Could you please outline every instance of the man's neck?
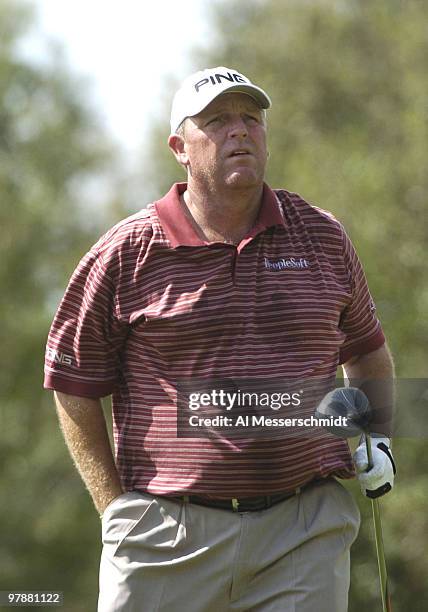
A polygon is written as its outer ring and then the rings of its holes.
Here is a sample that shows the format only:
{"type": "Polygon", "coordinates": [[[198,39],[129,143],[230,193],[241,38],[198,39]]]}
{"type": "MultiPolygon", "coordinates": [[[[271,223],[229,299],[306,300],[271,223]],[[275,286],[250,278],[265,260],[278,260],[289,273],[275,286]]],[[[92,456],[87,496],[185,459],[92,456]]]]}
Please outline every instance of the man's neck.
{"type": "Polygon", "coordinates": [[[238,244],[255,223],[257,218],[262,200],[263,184],[256,188],[242,190],[234,189],[225,190],[220,193],[201,192],[190,183],[182,196],[182,201],[188,216],[200,237],[204,240],[211,242],[223,242],[238,244]]]}

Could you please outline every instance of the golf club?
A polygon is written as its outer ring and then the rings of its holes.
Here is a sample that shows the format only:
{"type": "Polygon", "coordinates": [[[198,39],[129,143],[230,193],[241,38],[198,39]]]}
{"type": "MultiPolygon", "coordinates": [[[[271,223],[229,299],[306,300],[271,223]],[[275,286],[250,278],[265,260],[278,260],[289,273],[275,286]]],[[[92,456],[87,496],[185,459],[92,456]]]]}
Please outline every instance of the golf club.
{"type": "MultiPolygon", "coordinates": [[[[343,438],[351,438],[364,433],[368,462],[367,472],[373,467],[373,461],[371,445],[371,437],[368,429],[373,413],[366,395],[359,388],[349,387],[335,389],[326,395],[316,409],[315,418],[340,417],[346,418],[345,424],[337,426],[329,424],[325,427],[329,432],[343,438]]],[[[379,502],[378,499],[371,499],[380,583],[383,612],[392,612],[392,607],[388,591],[386,563],[384,550],[379,502]]]]}

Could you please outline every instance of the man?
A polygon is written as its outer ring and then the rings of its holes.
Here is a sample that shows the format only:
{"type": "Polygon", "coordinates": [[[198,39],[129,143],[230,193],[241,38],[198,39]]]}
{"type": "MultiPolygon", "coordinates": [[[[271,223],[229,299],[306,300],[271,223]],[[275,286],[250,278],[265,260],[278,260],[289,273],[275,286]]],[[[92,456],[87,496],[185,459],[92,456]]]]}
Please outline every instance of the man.
{"type": "MultiPolygon", "coordinates": [[[[197,72],[186,80],[173,99],[169,148],[187,173],[187,183],[175,184],[165,197],[111,229],[84,257],[74,274],[54,320],[48,340],[45,387],[54,389],[58,414],[67,444],[102,518],[103,548],[100,570],[99,611],[217,612],[230,610],[343,612],[347,609],[350,547],[357,534],[360,516],[351,495],[335,479],[355,476],[347,442],[326,434],[295,436],[257,434],[233,436],[223,428],[188,435],[179,425],[180,417],[205,404],[221,412],[224,398],[240,398],[238,386],[257,381],[258,391],[271,391],[280,380],[321,381],[331,389],[340,362],[350,379],[392,379],[393,365],[358,258],[344,230],[332,216],[284,190],[272,190],[263,182],[267,159],[265,110],[271,106],[269,96],[236,70],[220,67],[197,72]],[[113,393],[114,461],[99,398],[113,393]],[[235,394],[216,388],[218,381],[235,382],[235,394]],[[200,404],[179,403],[183,395],[200,404]]],[[[363,491],[376,495],[392,487],[393,472],[385,423],[375,427],[374,468],[366,474],[367,458],[361,445],[357,455],[363,491]]],[[[302,390],[290,393],[298,414],[302,390]]]]}

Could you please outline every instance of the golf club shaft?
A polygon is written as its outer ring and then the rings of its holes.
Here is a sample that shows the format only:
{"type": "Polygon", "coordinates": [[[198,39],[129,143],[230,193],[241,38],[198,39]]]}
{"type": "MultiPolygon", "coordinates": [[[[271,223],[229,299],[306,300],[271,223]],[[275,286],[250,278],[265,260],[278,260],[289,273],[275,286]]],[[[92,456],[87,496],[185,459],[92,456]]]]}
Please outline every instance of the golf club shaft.
{"type": "MultiPolygon", "coordinates": [[[[383,542],[379,502],[378,499],[371,499],[375,536],[376,548],[379,572],[380,583],[382,602],[382,606],[383,612],[392,612],[392,607],[388,592],[386,563],[383,542]]],[[[373,461],[371,445],[371,439],[370,434],[366,432],[365,435],[365,440],[368,459],[368,472],[373,466],[373,461]]]]}

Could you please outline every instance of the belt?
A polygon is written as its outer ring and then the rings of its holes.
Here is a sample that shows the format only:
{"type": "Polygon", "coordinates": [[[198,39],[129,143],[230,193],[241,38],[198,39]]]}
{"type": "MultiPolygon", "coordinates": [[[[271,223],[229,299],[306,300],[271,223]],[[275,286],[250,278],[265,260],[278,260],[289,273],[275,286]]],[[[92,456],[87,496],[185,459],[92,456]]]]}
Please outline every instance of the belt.
{"type": "Polygon", "coordinates": [[[321,481],[317,480],[309,483],[303,486],[287,492],[276,493],[266,496],[222,499],[209,498],[196,495],[170,496],[164,496],[170,499],[182,503],[190,503],[198,505],[237,512],[248,512],[265,510],[281,502],[291,498],[297,495],[303,490],[309,486],[313,485],[321,481]]]}

